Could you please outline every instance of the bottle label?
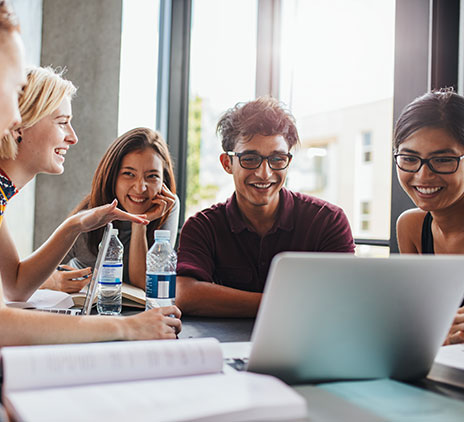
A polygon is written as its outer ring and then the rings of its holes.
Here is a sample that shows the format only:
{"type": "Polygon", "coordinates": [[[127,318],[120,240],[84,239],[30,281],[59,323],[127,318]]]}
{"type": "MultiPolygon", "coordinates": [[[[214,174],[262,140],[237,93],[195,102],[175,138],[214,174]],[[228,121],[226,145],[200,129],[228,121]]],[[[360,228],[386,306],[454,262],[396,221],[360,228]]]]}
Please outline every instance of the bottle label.
{"type": "Polygon", "coordinates": [[[102,267],[99,279],[99,284],[121,284],[123,276],[123,267],[122,263],[114,264],[108,264],[104,263],[102,267]]]}
{"type": "Polygon", "coordinates": [[[146,278],[146,295],[148,298],[171,299],[175,298],[176,274],[157,274],[147,273],[146,278]]]}

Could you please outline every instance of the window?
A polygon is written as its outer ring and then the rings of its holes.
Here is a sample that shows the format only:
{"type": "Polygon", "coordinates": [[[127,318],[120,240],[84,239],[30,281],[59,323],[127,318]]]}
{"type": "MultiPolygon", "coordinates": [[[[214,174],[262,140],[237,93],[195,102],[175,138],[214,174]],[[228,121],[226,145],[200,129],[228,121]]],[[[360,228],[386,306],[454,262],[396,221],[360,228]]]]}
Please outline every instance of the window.
{"type": "Polygon", "coordinates": [[[302,145],[300,150],[295,151],[294,163],[307,162],[307,168],[303,170],[293,163],[289,170],[288,185],[290,189],[300,190],[303,186],[306,191],[341,206],[348,215],[355,237],[390,239],[391,146],[391,131],[393,119],[393,96],[395,0],[361,0],[355,1],[335,0],[282,0],[281,57],[280,98],[289,106],[296,118],[302,145]],[[308,161],[308,150],[318,151],[322,146],[325,156],[315,156],[308,161]],[[364,203],[372,204],[368,217],[360,211],[364,203]]]}
{"type": "Polygon", "coordinates": [[[138,126],[142,126],[155,129],[156,115],[156,101],[158,62],[158,46],[159,0],[123,0],[123,7],[121,46],[121,59],[119,101],[119,114],[118,135],[138,126]]]}
{"type": "Polygon", "coordinates": [[[191,38],[189,110],[188,137],[186,218],[196,212],[228,198],[234,190],[233,180],[223,169],[219,161],[219,155],[223,152],[215,132],[216,124],[223,113],[238,102],[252,100],[255,96],[256,45],[257,23],[257,2],[246,0],[195,0],[193,4],[191,38]]]}
{"type": "Polygon", "coordinates": [[[362,159],[364,163],[368,163],[372,162],[372,142],[371,138],[372,136],[371,132],[363,132],[362,135],[362,159]]]}
{"type": "Polygon", "coordinates": [[[371,207],[371,205],[369,201],[362,201],[361,204],[361,209],[360,228],[359,228],[361,232],[368,232],[370,228],[371,207]]]}

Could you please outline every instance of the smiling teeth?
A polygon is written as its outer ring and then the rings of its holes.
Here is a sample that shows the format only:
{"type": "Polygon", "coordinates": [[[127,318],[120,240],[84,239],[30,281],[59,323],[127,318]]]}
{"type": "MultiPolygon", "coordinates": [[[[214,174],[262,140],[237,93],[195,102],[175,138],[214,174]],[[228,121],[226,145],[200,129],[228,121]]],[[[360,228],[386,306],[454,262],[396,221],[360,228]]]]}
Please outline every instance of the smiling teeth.
{"type": "Polygon", "coordinates": [[[252,185],[256,186],[255,187],[264,189],[270,187],[271,185],[271,183],[264,184],[260,183],[256,183],[252,185]]]}
{"type": "Polygon", "coordinates": [[[138,199],[131,197],[129,197],[132,201],[137,203],[141,203],[145,201],[145,199],[138,199]]]}
{"type": "Polygon", "coordinates": [[[416,187],[416,188],[420,193],[425,194],[432,194],[440,190],[442,188],[440,187],[428,188],[420,187],[416,187]]]}
{"type": "Polygon", "coordinates": [[[61,155],[65,155],[66,153],[66,149],[64,148],[56,148],[55,151],[56,154],[61,155]]]}

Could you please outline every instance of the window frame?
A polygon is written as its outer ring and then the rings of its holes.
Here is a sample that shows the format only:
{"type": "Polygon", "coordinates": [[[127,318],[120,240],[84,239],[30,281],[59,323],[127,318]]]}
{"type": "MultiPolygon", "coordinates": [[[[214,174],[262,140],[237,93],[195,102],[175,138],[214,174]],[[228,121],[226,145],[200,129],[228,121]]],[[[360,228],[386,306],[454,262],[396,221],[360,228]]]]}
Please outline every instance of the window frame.
{"type": "MultiPolygon", "coordinates": [[[[459,66],[459,43],[460,29],[459,22],[461,6],[460,0],[396,0],[395,25],[395,55],[393,109],[393,122],[397,119],[403,108],[413,99],[429,90],[445,86],[453,86],[462,92],[463,87],[458,85],[458,74],[464,72],[459,66]]],[[[180,228],[185,220],[187,143],[189,91],[189,66],[192,8],[192,0],[165,0],[161,2],[160,19],[160,34],[157,119],[157,126],[167,141],[173,160],[181,208],[179,224],[180,228]]],[[[257,62],[256,71],[256,96],[269,94],[279,99],[279,63],[281,8],[281,0],[258,0],[257,62]]],[[[388,246],[391,253],[399,253],[396,237],[396,220],[402,212],[414,206],[397,181],[395,164],[392,156],[390,239],[354,239],[357,245],[388,246]]]]}

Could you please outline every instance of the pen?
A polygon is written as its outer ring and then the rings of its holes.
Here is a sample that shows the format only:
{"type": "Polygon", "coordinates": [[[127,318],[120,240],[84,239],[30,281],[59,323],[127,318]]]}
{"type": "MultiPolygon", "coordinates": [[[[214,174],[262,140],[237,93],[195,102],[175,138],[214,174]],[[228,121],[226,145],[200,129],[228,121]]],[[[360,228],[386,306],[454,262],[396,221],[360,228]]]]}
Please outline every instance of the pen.
{"type": "MultiPolygon", "coordinates": [[[[56,268],[57,271],[72,271],[72,270],[59,265],[56,268]]],[[[84,279],[89,278],[89,275],[86,275],[82,277],[75,280],[80,280],[84,279]]]]}

